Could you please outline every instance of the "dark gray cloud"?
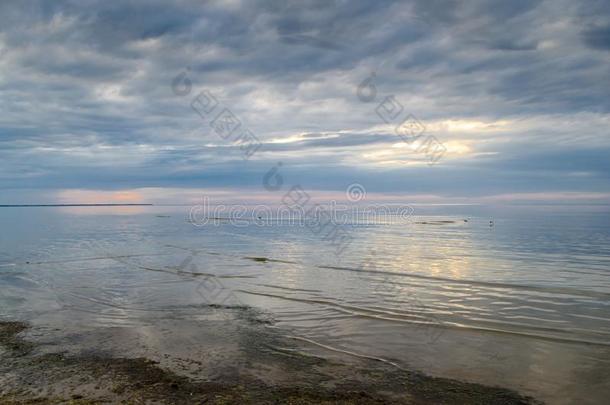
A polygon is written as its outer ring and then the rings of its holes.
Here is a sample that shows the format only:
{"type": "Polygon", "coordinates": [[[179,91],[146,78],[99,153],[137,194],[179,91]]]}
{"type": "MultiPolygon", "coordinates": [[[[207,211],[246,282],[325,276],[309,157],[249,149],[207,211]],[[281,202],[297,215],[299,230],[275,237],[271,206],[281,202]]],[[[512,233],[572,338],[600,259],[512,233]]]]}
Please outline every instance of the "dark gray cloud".
{"type": "Polygon", "coordinates": [[[259,188],[260,176],[280,159],[291,177],[318,189],[339,189],[351,181],[367,182],[371,190],[459,195],[538,191],[609,191],[610,168],[603,158],[610,148],[608,129],[610,109],[610,12],[605,1],[586,0],[494,1],[307,1],[169,1],[33,0],[0,2],[0,189],[29,188],[246,187],[259,188]],[[402,142],[374,111],[381,99],[393,94],[407,113],[416,115],[449,151],[436,167],[427,167],[421,156],[399,147],[402,142]],[[190,107],[191,99],[204,88],[210,91],[263,141],[263,149],[248,162],[243,162],[239,148],[218,137],[190,107]],[[373,73],[376,100],[363,103],[356,95],[357,86],[373,73]],[[172,90],[172,80],[184,72],[193,83],[189,95],[177,96],[172,90]]]}
{"type": "Polygon", "coordinates": [[[583,37],[586,44],[591,47],[596,49],[605,50],[610,50],[610,25],[603,27],[594,27],[587,29],[583,32],[583,37]]]}

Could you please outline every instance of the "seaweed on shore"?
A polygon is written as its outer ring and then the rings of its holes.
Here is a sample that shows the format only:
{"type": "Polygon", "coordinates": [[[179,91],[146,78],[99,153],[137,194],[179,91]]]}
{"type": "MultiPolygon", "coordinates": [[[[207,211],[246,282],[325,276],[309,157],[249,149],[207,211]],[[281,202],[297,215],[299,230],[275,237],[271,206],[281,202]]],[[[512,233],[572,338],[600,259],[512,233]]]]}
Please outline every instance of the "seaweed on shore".
{"type": "Polygon", "coordinates": [[[33,346],[31,343],[25,341],[18,336],[21,333],[29,328],[26,324],[19,322],[0,322],[0,346],[4,347],[16,355],[26,355],[32,350],[33,346]]]}
{"type": "Polygon", "coordinates": [[[421,221],[415,222],[415,224],[430,225],[440,225],[453,224],[457,223],[457,221],[451,220],[432,220],[428,221],[421,221]]]}

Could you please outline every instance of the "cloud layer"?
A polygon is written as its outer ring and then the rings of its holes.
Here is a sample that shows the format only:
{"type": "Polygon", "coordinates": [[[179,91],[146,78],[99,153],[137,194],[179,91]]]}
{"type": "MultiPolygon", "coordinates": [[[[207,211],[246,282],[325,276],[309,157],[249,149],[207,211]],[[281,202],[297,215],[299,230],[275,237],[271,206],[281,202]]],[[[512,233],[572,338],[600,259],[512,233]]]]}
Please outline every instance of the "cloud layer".
{"type": "Polygon", "coordinates": [[[0,202],[28,202],[49,195],[49,190],[64,190],[190,189],[232,189],[244,193],[261,191],[262,176],[279,161],[289,182],[316,190],[344,190],[346,185],[357,181],[373,193],[431,194],[449,199],[547,193],[551,196],[610,192],[610,97],[610,9],[605,1],[544,0],[540,1],[356,1],[122,1],[6,1],[0,5],[0,202]],[[210,92],[262,141],[261,149],[246,161],[238,144],[221,138],[190,106],[193,97],[204,89],[210,92]],[[380,102],[392,94],[407,114],[413,114],[447,149],[437,165],[428,166],[425,155],[411,148],[376,112],[380,102]],[[363,99],[357,89],[368,78],[376,92],[363,99]],[[171,84],[181,74],[191,82],[181,93],[171,84]]]}

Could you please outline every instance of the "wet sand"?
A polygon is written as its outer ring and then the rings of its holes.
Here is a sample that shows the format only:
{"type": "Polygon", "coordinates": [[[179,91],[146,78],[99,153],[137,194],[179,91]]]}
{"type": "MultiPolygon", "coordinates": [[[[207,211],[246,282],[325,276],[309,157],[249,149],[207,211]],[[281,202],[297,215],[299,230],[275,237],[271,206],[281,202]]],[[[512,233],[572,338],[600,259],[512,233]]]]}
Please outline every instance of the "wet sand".
{"type": "Polygon", "coordinates": [[[166,404],[278,404],[361,404],[365,403],[428,404],[527,404],[540,403],[508,390],[427,376],[368,359],[326,359],[300,352],[295,342],[275,334],[269,319],[247,308],[236,307],[223,309],[233,316],[229,322],[225,319],[217,325],[226,325],[227,329],[217,332],[215,325],[211,325],[210,336],[201,336],[202,342],[212,341],[215,333],[222,337],[222,345],[207,344],[202,350],[208,354],[209,361],[200,361],[162,353],[147,353],[147,357],[117,356],[103,348],[103,342],[110,346],[120,341],[126,346],[133,344],[117,331],[95,336],[98,340],[84,339],[85,344],[77,351],[36,343],[36,339],[30,339],[31,327],[21,322],[0,322],[0,404],[103,404],[114,403],[137,404],[145,403],[166,404]],[[238,358],[233,360],[220,356],[223,347],[233,347],[238,358]],[[99,343],[100,347],[85,347],[99,343]]]}

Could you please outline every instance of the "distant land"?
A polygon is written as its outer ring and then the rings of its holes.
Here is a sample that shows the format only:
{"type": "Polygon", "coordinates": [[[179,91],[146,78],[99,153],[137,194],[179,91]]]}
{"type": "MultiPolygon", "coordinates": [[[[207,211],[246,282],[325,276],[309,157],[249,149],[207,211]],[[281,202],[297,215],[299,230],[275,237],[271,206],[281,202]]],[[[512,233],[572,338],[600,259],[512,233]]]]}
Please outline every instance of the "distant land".
{"type": "Polygon", "coordinates": [[[14,204],[8,205],[0,204],[0,208],[9,207],[104,207],[125,206],[151,206],[154,204],[14,204]]]}

